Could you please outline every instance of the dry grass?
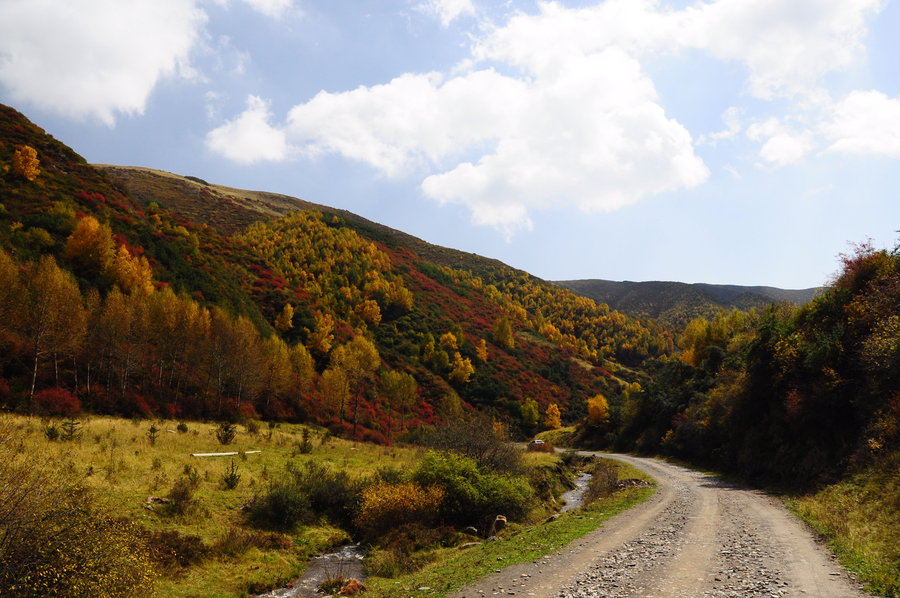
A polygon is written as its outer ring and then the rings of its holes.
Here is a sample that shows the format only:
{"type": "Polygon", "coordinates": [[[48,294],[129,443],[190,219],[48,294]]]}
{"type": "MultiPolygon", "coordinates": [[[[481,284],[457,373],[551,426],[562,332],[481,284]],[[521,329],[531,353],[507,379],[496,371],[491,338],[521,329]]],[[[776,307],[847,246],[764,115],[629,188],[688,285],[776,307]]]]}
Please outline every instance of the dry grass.
{"type": "Polygon", "coordinates": [[[880,465],[809,495],[791,498],[788,505],[825,537],[842,562],[875,590],[886,596],[900,597],[900,453],[896,453],[880,465]]]}
{"type": "MultiPolygon", "coordinates": [[[[35,455],[50,468],[62,470],[84,482],[116,514],[128,518],[151,531],[176,531],[181,534],[198,536],[211,546],[245,522],[241,507],[257,494],[263,492],[269,480],[282,474],[287,464],[315,460],[350,472],[356,476],[367,476],[384,467],[408,469],[418,460],[418,450],[355,443],[325,436],[323,430],[312,430],[313,452],[301,455],[297,445],[302,441],[302,425],[282,425],[272,431],[263,424],[258,434],[249,434],[242,425],[233,443],[224,447],[216,440],[214,424],[187,422],[188,432],[177,432],[178,421],[125,420],[107,417],[82,417],[80,436],[72,442],[48,441],[44,432],[50,420],[4,414],[0,418],[15,437],[20,451],[35,455]],[[159,507],[149,510],[146,501],[149,496],[165,497],[187,470],[198,481],[194,494],[198,507],[193,513],[183,516],[166,515],[159,507]],[[231,457],[195,458],[190,453],[261,450],[259,454],[239,455],[233,459],[241,480],[235,489],[227,490],[221,482],[231,463],[231,457]],[[153,445],[147,437],[151,422],[160,430],[153,445]]],[[[159,589],[161,596],[233,596],[291,579],[301,570],[307,557],[346,539],[346,532],[327,526],[300,527],[291,537],[293,546],[285,550],[262,550],[254,547],[235,557],[209,559],[184,571],[182,576],[160,580],[159,589]]]]}

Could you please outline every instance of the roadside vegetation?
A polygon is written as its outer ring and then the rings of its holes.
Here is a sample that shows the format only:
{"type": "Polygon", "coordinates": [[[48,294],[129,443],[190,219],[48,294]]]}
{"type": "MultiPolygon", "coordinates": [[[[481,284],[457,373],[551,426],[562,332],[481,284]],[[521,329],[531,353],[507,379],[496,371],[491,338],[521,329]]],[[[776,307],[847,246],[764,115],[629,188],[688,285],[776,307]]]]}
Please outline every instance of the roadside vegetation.
{"type": "MultiPolygon", "coordinates": [[[[599,514],[563,517],[547,524],[576,467],[586,465],[576,458],[514,448],[496,435],[489,417],[448,425],[456,434],[435,433],[424,440],[434,448],[388,447],[337,439],[324,429],[285,424],[264,425],[251,419],[240,425],[100,417],[52,419],[3,414],[0,477],[0,530],[0,581],[12,596],[57,595],[95,595],[238,596],[278,587],[298,577],[308,558],[338,544],[361,540],[368,549],[367,569],[375,587],[403,584],[419,575],[443,575],[437,567],[462,567],[471,574],[475,565],[457,563],[456,556],[513,559],[551,549],[599,524],[599,514]],[[492,535],[501,539],[463,553],[457,547],[492,535]],[[237,453],[229,456],[198,457],[194,453],[237,453]],[[495,518],[502,513],[509,524],[497,528],[495,518]]],[[[631,490],[613,493],[615,509],[624,508],[642,495],[631,490]]]]}

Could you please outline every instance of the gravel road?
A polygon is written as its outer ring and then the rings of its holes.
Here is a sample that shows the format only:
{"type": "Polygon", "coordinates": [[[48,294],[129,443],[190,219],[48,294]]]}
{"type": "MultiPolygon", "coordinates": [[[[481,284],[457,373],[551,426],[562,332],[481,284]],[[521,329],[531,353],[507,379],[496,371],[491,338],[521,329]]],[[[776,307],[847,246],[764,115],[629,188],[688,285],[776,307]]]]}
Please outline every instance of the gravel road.
{"type": "Polygon", "coordinates": [[[652,459],[603,454],[629,463],[651,475],[657,481],[657,491],[648,501],[609,520],[605,525],[559,551],[534,562],[509,567],[451,595],[455,598],[481,598],[485,596],[532,596],[540,598],[651,598],[756,597],[859,598],[869,596],[814,537],[804,524],[787,512],[780,502],[760,492],[734,486],[698,472],[652,459]]]}

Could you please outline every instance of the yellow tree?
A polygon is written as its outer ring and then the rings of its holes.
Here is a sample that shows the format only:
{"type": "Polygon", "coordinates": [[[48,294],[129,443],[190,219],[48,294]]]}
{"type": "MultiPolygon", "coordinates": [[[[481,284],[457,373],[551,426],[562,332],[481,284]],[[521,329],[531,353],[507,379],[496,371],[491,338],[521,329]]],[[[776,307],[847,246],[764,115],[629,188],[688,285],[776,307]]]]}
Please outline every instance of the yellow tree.
{"type": "Polygon", "coordinates": [[[588,424],[593,427],[599,427],[605,425],[609,420],[609,409],[607,399],[600,393],[588,399],[587,404],[588,411],[587,420],[588,424]]]}
{"type": "Polygon", "coordinates": [[[129,250],[124,245],[120,245],[115,256],[112,267],[113,279],[126,294],[139,289],[147,294],[153,291],[152,276],[152,269],[145,257],[133,256],[129,250]]]}
{"type": "Polygon", "coordinates": [[[293,307],[290,303],[286,303],[282,310],[276,318],[274,324],[275,328],[282,334],[293,328],[293,319],[295,311],[293,307]]]}
{"type": "Polygon", "coordinates": [[[37,152],[32,146],[24,145],[17,148],[14,153],[12,161],[13,169],[15,173],[23,177],[29,181],[34,181],[40,173],[39,167],[40,163],[38,157],[37,152]]]}
{"type": "Polygon", "coordinates": [[[79,289],[72,275],[60,269],[52,257],[45,256],[36,264],[31,264],[25,284],[25,305],[18,323],[22,338],[26,341],[33,363],[32,379],[29,397],[29,410],[32,405],[39,365],[42,358],[50,354],[56,358],[74,353],[82,341],[86,332],[86,315],[79,289]]]}
{"type": "Polygon", "coordinates": [[[345,373],[354,400],[353,407],[353,416],[354,436],[356,435],[358,408],[360,398],[365,384],[380,365],[381,360],[377,350],[373,343],[364,337],[358,336],[348,343],[335,349],[332,354],[330,364],[345,373]]]}
{"type": "Polygon", "coordinates": [[[81,275],[91,278],[99,279],[100,277],[107,276],[114,262],[116,253],[110,227],[106,224],[102,224],[94,217],[88,215],[81,218],[78,222],[75,229],[67,240],[63,255],[81,275]]]}
{"type": "Polygon", "coordinates": [[[463,358],[459,352],[455,352],[451,366],[451,371],[449,375],[450,381],[458,385],[466,384],[475,370],[469,358],[463,358]]]}
{"type": "Polygon", "coordinates": [[[550,430],[561,428],[561,419],[559,407],[556,403],[550,403],[545,412],[544,425],[550,430]]]}
{"type": "Polygon", "coordinates": [[[485,339],[480,339],[479,345],[476,345],[476,356],[481,363],[487,362],[488,356],[487,344],[485,339]]]}
{"type": "Polygon", "coordinates": [[[515,347],[514,337],[512,327],[508,317],[503,316],[496,321],[494,329],[494,340],[501,346],[511,350],[515,347]]]}
{"type": "Polygon", "coordinates": [[[382,391],[388,401],[388,437],[391,437],[392,423],[392,414],[395,408],[401,412],[401,423],[400,428],[402,432],[404,420],[406,410],[414,404],[416,396],[417,385],[414,378],[408,373],[389,370],[382,375],[382,391]]]}
{"type": "Polygon", "coordinates": [[[344,411],[346,402],[349,398],[350,394],[350,390],[348,380],[345,372],[338,367],[333,366],[325,370],[321,376],[320,382],[325,404],[328,406],[333,415],[337,415],[342,421],[344,418],[344,411]]]}

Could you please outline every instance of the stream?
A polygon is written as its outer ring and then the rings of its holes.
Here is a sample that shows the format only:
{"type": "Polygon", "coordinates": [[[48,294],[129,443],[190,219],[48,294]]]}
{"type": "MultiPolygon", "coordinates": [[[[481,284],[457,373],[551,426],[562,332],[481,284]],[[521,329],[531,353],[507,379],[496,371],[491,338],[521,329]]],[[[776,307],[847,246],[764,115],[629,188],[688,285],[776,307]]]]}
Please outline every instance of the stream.
{"type": "Polygon", "coordinates": [[[582,497],[587,486],[593,475],[586,472],[582,472],[573,481],[576,487],[564,493],[561,498],[564,502],[563,506],[559,512],[565,512],[579,507],[583,505],[582,497]]]}
{"type": "MultiPolygon", "coordinates": [[[[363,560],[366,554],[357,543],[340,546],[337,550],[316,556],[309,560],[304,574],[290,586],[259,595],[255,598],[302,598],[317,596],[316,591],[322,582],[336,577],[364,579],[363,560]]],[[[583,505],[582,496],[593,475],[582,471],[574,480],[574,488],[564,493],[560,498],[565,503],[559,512],[564,512],[578,508],[583,505]]]]}
{"type": "Polygon", "coordinates": [[[303,598],[311,596],[317,596],[316,591],[320,584],[326,580],[341,577],[348,579],[353,578],[364,580],[363,561],[365,554],[358,544],[349,544],[340,547],[334,551],[317,556],[310,559],[302,576],[293,582],[291,587],[278,589],[264,594],[258,595],[257,598],[303,598]]]}

